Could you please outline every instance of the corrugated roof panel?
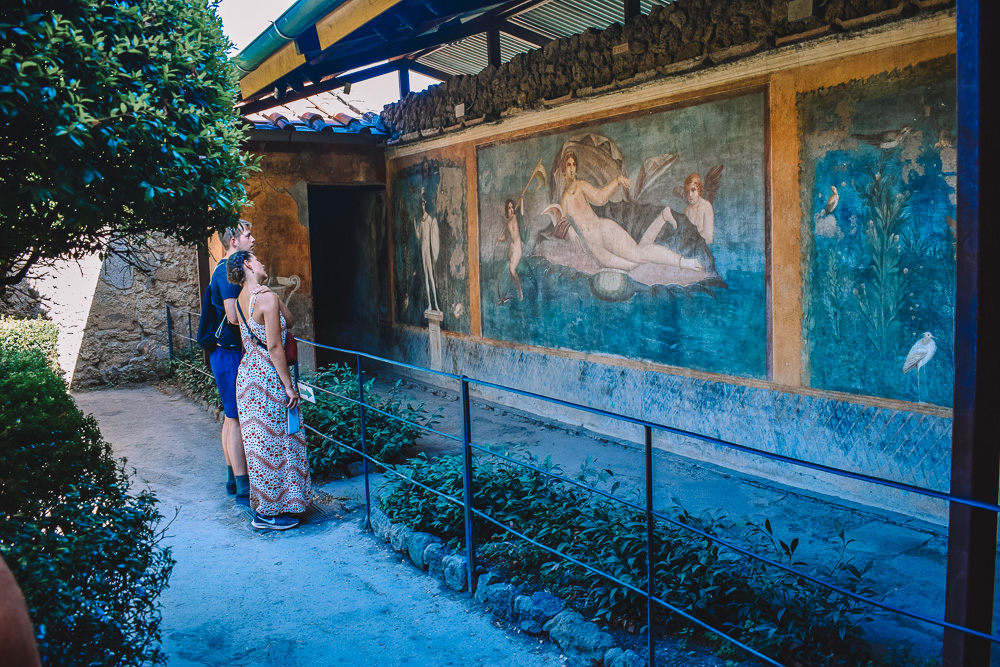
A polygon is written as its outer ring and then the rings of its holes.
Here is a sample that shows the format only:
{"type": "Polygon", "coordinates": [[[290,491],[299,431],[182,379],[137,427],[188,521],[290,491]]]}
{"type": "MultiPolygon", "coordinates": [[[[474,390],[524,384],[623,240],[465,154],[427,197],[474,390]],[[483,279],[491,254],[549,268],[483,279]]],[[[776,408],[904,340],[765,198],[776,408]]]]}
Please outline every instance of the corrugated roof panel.
{"type": "MultiPolygon", "coordinates": [[[[455,74],[477,74],[488,65],[487,49],[487,40],[485,34],[480,33],[450,44],[418,59],[418,62],[455,74]]],[[[501,62],[507,62],[516,55],[530,50],[534,47],[501,32],[500,39],[501,62]]]]}
{"type": "MultiPolygon", "coordinates": [[[[529,10],[508,19],[513,23],[551,38],[560,38],[580,33],[591,27],[602,30],[616,22],[623,22],[623,9],[620,3],[597,0],[555,0],[529,10]]],[[[670,4],[673,0],[641,0],[640,5],[643,13],[648,14],[653,7],[670,4]]]]}

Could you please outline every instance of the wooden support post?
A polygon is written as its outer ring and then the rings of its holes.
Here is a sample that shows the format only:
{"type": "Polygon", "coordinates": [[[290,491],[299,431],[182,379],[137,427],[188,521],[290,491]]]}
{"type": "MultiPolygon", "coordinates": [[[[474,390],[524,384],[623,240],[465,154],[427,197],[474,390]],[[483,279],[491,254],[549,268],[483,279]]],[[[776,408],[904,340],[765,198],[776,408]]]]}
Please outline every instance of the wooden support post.
{"type": "MultiPolygon", "coordinates": [[[[998,499],[1000,454],[997,438],[999,426],[995,372],[1000,366],[999,328],[997,324],[998,299],[993,292],[1000,283],[996,260],[1000,236],[995,224],[980,225],[980,183],[992,183],[980,170],[980,154],[989,157],[997,151],[997,125],[991,121],[980,123],[982,108],[990,108],[985,96],[995,95],[995,91],[981,90],[981,82],[995,81],[997,67],[996,40],[980,41],[981,25],[989,36],[997,25],[995,3],[972,0],[959,0],[957,26],[957,103],[958,107],[957,268],[955,343],[955,376],[951,490],[954,495],[996,504],[998,499]]],[[[997,539],[997,514],[956,504],[950,509],[945,620],[985,633],[992,633],[997,539]]],[[[945,667],[976,667],[990,665],[991,641],[946,628],[942,660],[945,667]]]]}
{"type": "Polygon", "coordinates": [[[496,68],[500,67],[501,63],[500,36],[500,30],[492,27],[487,33],[487,52],[488,64],[496,68]]]}
{"type": "Polygon", "coordinates": [[[398,70],[399,82],[399,91],[400,99],[403,99],[406,95],[410,93],[410,88],[409,69],[406,67],[402,67],[398,70]]]}
{"type": "Polygon", "coordinates": [[[635,17],[641,15],[641,7],[640,0],[623,0],[624,10],[624,21],[626,22],[635,17]]]}

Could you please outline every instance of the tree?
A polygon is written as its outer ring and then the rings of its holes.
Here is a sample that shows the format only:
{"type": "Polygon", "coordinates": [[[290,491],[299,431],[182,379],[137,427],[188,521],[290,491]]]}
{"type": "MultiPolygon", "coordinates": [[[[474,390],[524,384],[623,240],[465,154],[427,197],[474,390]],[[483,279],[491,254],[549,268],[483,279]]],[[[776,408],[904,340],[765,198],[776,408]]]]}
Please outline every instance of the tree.
{"type": "Polygon", "coordinates": [[[252,163],[239,149],[243,133],[233,109],[237,79],[225,53],[229,43],[222,32],[214,0],[6,0],[0,6],[0,291],[22,280],[32,265],[59,257],[77,258],[95,251],[107,251],[111,242],[161,232],[184,243],[194,243],[235,222],[246,199],[243,180],[252,163]]]}

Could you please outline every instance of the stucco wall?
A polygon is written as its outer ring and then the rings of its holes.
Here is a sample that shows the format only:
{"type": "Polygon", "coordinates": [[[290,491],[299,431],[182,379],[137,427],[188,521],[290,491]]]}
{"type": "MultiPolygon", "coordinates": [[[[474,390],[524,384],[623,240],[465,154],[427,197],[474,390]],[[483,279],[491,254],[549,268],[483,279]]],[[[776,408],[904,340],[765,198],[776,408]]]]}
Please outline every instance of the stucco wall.
{"type": "MultiPolygon", "coordinates": [[[[250,152],[260,157],[261,170],[248,180],[247,188],[254,205],[244,210],[243,217],[252,223],[256,254],[264,263],[270,277],[298,275],[303,283],[287,303],[297,321],[293,331],[297,336],[314,339],[313,289],[337,289],[337,286],[314,286],[309,231],[310,219],[308,185],[369,185],[385,183],[385,165],[383,149],[372,145],[310,143],[293,144],[276,141],[272,142],[253,142],[247,147],[250,152]]],[[[315,367],[312,347],[302,346],[300,350],[300,369],[305,370],[315,367]]],[[[213,268],[222,254],[222,249],[216,238],[210,245],[211,264],[213,268]]]]}
{"type": "MultiPolygon", "coordinates": [[[[199,302],[196,259],[191,249],[161,237],[154,237],[147,247],[135,252],[135,258],[146,270],[140,270],[114,255],[104,260],[94,290],[72,378],[72,387],[81,388],[102,384],[145,381],[159,377],[167,372],[167,332],[165,303],[182,309],[173,313],[174,325],[183,335],[188,335],[186,311],[195,313],[192,322],[196,333],[199,302]]],[[[186,341],[175,339],[174,345],[186,345],[186,341]]]]}
{"type": "MultiPolygon", "coordinates": [[[[388,150],[389,220],[395,271],[406,270],[407,280],[392,276],[394,327],[382,353],[412,363],[431,365],[429,331],[400,302],[426,303],[432,295],[420,272],[428,257],[436,275],[466,275],[467,293],[453,283],[439,309],[465,316],[445,318],[442,369],[607,409],[795,458],[938,490],[949,488],[951,440],[949,294],[954,292],[954,272],[950,246],[949,152],[954,123],[954,101],[927,98],[925,91],[947,85],[955,47],[954,14],[938,12],[840,38],[821,38],[704,70],[512,115],[388,150]],[[718,296],[740,288],[732,273],[757,260],[719,234],[709,242],[723,284],[699,276],[687,289],[675,278],[630,276],[638,290],[599,294],[584,259],[560,265],[566,254],[543,256],[555,236],[541,212],[547,203],[561,203],[552,177],[565,163],[554,157],[585,133],[611,139],[633,187],[639,164],[659,151],[677,151],[676,160],[711,154],[671,178],[679,184],[691,169],[707,175],[711,166],[728,163],[715,205],[717,231],[736,223],[740,205],[761,207],[764,244],[759,278],[762,301],[754,310],[767,324],[748,333],[764,352],[764,365],[739,365],[728,359],[723,339],[746,329],[742,319],[699,325],[718,339],[713,358],[704,360],[655,347],[686,323],[669,319],[702,317],[720,307],[718,296]],[[761,203],[740,194],[732,179],[746,179],[752,170],[731,168],[738,156],[725,154],[726,132],[708,132],[699,145],[687,146],[674,134],[639,129],[640,122],[751,95],[763,90],[764,102],[761,203]],[[428,213],[438,219],[464,217],[465,231],[438,251],[427,256],[415,220],[422,199],[451,202],[434,172],[459,166],[466,170],[465,200],[428,213]],[[499,201],[520,196],[527,202],[517,216],[524,254],[518,273],[524,294],[494,264],[506,268],[508,241],[498,237],[499,201]],[[877,216],[864,200],[875,189],[905,209],[882,240],[866,223],[877,216]],[[909,347],[933,325],[939,354],[919,372],[902,372],[909,347]],[[654,333],[666,325],[648,347],[621,348],[602,331],[613,326],[638,339],[654,333]],[[524,330],[558,321],[555,339],[525,334],[524,330]],[[548,187],[538,188],[530,178],[536,162],[547,168],[548,187]],[[497,317],[524,317],[524,324],[507,329],[494,325],[497,317]],[[898,281],[899,300],[890,304],[886,297],[888,280],[898,281]],[[839,207],[827,199],[834,181],[843,193],[839,207]],[[866,331],[863,318],[875,312],[882,326],[866,331]],[[886,89],[903,103],[877,103],[886,89]],[[829,329],[836,310],[846,332],[829,329]],[[567,309],[578,318],[553,318],[554,309],[567,309]],[[844,363],[848,374],[822,372],[844,363]],[[626,137],[631,123],[640,143],[626,137]]],[[[947,507],[906,494],[763,462],[757,456],[664,436],[657,446],[819,491],[944,522],[947,507]]],[[[499,400],[624,437],[639,437],[610,423],[499,395],[499,400]]],[[[678,212],[685,206],[667,190],[656,200],[678,212]]]]}

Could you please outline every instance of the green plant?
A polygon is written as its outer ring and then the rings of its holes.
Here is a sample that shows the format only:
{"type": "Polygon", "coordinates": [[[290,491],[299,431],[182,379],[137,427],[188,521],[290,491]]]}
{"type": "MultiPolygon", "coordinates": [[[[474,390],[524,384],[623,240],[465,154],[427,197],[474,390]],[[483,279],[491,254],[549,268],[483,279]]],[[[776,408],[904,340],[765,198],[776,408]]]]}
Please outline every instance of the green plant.
{"type": "MultiPolygon", "coordinates": [[[[747,521],[731,522],[715,512],[692,515],[677,502],[667,513],[674,523],[656,519],[653,532],[656,594],[671,604],[776,657],[814,664],[848,667],[871,661],[879,665],[909,664],[879,655],[862,639],[861,625],[869,610],[851,598],[720,545],[717,538],[748,542],[749,549],[781,563],[816,573],[854,593],[873,595],[864,578],[868,567],[857,568],[845,555],[850,542],[838,526],[840,545],[829,567],[810,567],[796,558],[797,538],[786,541],[775,536],[768,520],[761,527],[747,521]]],[[[643,590],[646,585],[646,514],[578,486],[552,479],[540,471],[484,456],[474,461],[473,486],[475,508],[550,548],[603,571],[630,586],[643,590]]],[[[641,628],[645,622],[645,599],[630,589],[521,540],[511,540],[503,529],[485,520],[474,520],[473,531],[480,558],[519,585],[552,590],[596,621],[620,628],[641,628]]],[[[396,476],[389,478],[379,501],[391,520],[442,537],[455,549],[464,541],[463,507],[396,476]]],[[[430,488],[460,501],[462,497],[462,458],[448,455],[431,461],[421,456],[396,470],[430,488]]],[[[611,470],[596,471],[587,460],[575,477],[591,486],[608,484],[614,478],[611,470]]],[[[683,632],[685,627],[663,609],[657,611],[657,625],[683,632]]],[[[525,461],[545,472],[562,472],[550,460],[540,461],[529,456],[525,461]]],[[[705,634],[703,638],[729,657],[729,643],[705,634]]],[[[616,481],[608,488],[613,495],[619,487],[616,481]]]]}
{"type": "Polygon", "coordinates": [[[168,549],[162,547],[155,496],[146,491],[133,495],[123,463],[114,459],[109,444],[102,439],[95,420],[80,411],[40,350],[0,346],[0,552],[22,586],[44,665],[136,665],[161,663],[166,660],[159,647],[160,621],[157,599],[166,586],[173,563],[168,549]]]}
{"type": "Polygon", "coordinates": [[[171,359],[171,373],[167,380],[180,389],[191,398],[204,401],[209,405],[219,409],[223,407],[216,383],[211,370],[205,362],[204,357],[200,350],[195,351],[185,351],[176,353],[180,359],[171,359]]]}
{"type": "MultiPolygon", "coordinates": [[[[327,437],[310,432],[308,436],[310,466],[314,474],[322,475],[331,473],[336,466],[360,459],[359,455],[337,444],[343,443],[361,450],[361,430],[360,409],[356,403],[359,393],[357,374],[347,366],[336,365],[320,370],[307,381],[317,388],[315,404],[303,402],[304,422],[327,437]]],[[[436,423],[437,415],[428,415],[422,404],[412,404],[400,393],[398,380],[388,391],[375,392],[375,379],[371,378],[365,384],[365,402],[377,410],[365,410],[365,425],[369,455],[379,461],[388,462],[394,461],[411,448],[421,430],[413,424],[431,425],[436,423]]]]}
{"type": "Polygon", "coordinates": [[[76,257],[97,250],[114,253],[118,241],[160,232],[189,243],[202,242],[211,232],[235,223],[246,198],[243,182],[255,159],[239,149],[244,133],[233,110],[237,73],[225,54],[229,46],[213,4],[205,0],[117,0],[113,2],[63,0],[41,3],[25,0],[0,2],[0,114],[4,119],[0,135],[3,147],[0,165],[0,288],[20,282],[34,263],[61,256],[76,257]]]}
{"type": "Polygon", "coordinates": [[[58,356],[57,344],[58,340],[58,327],[54,322],[40,318],[34,319],[21,319],[0,314],[0,347],[11,349],[22,349],[34,348],[40,350],[54,367],[58,356]]]}

